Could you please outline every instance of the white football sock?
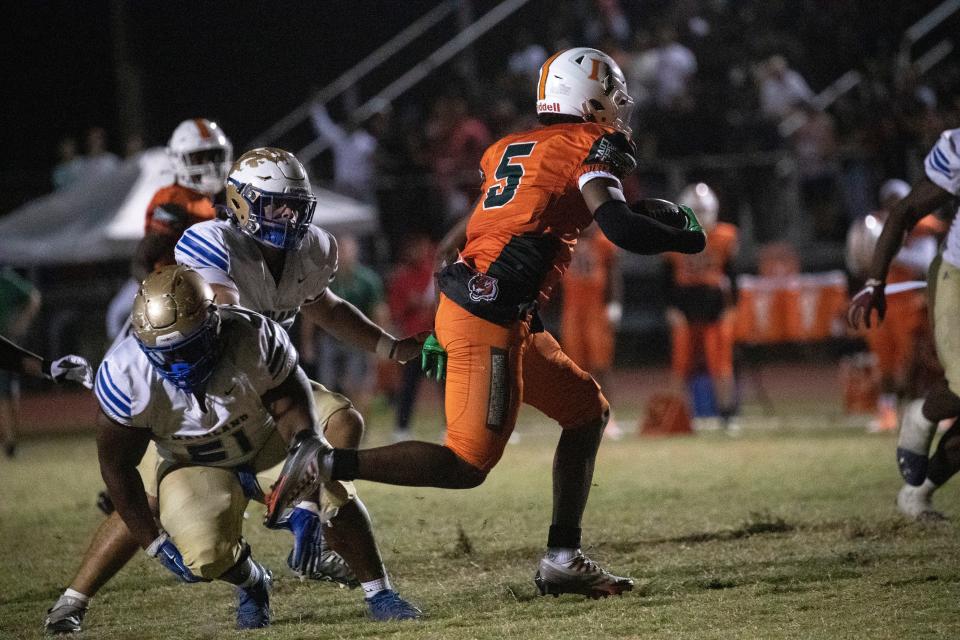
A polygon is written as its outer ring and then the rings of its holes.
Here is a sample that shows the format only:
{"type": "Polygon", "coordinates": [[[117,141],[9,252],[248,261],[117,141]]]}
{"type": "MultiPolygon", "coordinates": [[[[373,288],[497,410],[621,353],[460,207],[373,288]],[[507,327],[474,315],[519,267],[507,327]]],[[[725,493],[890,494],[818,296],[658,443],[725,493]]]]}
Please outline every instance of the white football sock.
{"type": "Polygon", "coordinates": [[[365,597],[367,599],[371,598],[380,592],[391,588],[391,584],[385,572],[383,576],[384,577],[365,582],[361,582],[361,587],[363,588],[365,597]]]}
{"type": "Polygon", "coordinates": [[[248,566],[249,574],[248,578],[238,585],[241,588],[249,588],[258,582],[261,578],[263,574],[263,571],[259,565],[251,559],[247,558],[246,562],[248,566]]]}
{"type": "Polygon", "coordinates": [[[89,604],[91,597],[70,588],[68,588],[64,591],[63,596],[73,598],[80,601],[84,604],[89,604]]]}
{"type": "Polygon", "coordinates": [[[549,547],[546,554],[547,558],[555,562],[563,564],[569,563],[578,554],[580,550],[575,548],[553,547],[549,547]]]}

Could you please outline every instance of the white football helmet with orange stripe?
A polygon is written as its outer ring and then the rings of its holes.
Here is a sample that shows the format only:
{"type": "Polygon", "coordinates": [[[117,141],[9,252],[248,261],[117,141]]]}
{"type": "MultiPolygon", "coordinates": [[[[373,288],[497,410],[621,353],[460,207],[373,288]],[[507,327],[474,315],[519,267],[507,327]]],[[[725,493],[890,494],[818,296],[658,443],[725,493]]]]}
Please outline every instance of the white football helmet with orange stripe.
{"type": "Polygon", "coordinates": [[[183,121],[174,131],[168,144],[167,152],[175,168],[177,180],[181,185],[200,192],[212,195],[222,190],[233,161],[233,153],[232,144],[217,124],[204,118],[196,118],[183,121]]]}
{"type": "Polygon", "coordinates": [[[560,51],[552,56],[541,66],[538,85],[537,104],[537,115],[554,113],[579,116],[588,121],[593,121],[611,126],[629,136],[631,132],[629,122],[634,102],[628,93],[624,75],[616,62],[608,55],[596,49],[581,47],[560,51]]]}

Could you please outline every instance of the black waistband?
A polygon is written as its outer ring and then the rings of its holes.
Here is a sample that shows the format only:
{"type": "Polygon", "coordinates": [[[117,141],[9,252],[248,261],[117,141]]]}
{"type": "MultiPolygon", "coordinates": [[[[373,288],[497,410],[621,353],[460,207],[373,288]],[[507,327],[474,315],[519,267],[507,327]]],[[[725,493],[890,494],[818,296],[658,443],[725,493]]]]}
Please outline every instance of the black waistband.
{"type": "Polygon", "coordinates": [[[515,283],[475,270],[461,260],[443,268],[437,275],[438,289],[459,306],[477,317],[502,326],[507,326],[532,316],[531,332],[543,329],[536,312],[537,304],[536,297],[519,293],[523,288],[515,283]]]}

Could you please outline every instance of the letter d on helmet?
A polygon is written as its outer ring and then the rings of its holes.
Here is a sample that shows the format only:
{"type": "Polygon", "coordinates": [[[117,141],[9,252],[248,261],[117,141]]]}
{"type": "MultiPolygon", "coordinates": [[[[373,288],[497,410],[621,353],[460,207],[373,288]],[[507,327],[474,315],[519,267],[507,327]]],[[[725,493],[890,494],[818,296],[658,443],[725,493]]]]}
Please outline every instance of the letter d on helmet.
{"type": "Polygon", "coordinates": [[[629,122],[634,102],[628,93],[625,78],[617,63],[608,55],[596,49],[581,47],[560,51],[552,56],[541,66],[537,90],[537,113],[559,113],[583,117],[586,121],[593,121],[613,127],[629,136],[631,132],[629,122]]]}
{"type": "Polygon", "coordinates": [[[195,392],[212,374],[218,355],[217,340],[220,324],[212,290],[198,273],[182,265],[169,265],[154,271],[143,282],[135,298],[131,319],[134,336],[142,350],[161,376],[177,387],[189,392],[195,392]]]}

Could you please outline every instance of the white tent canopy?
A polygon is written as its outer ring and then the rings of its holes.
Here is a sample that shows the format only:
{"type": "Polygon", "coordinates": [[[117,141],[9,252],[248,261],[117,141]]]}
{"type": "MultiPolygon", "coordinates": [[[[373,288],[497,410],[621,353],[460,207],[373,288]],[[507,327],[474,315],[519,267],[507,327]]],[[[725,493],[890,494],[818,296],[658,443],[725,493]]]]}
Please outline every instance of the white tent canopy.
{"type": "MultiPolygon", "coordinates": [[[[146,209],[156,190],[173,182],[173,171],[163,148],[154,148],[124,162],[115,171],[81,179],[69,187],[31,201],[0,219],[0,264],[27,267],[96,262],[132,257],[136,244],[143,235],[146,209]]],[[[313,187],[318,201],[313,223],[336,234],[347,232],[362,234],[377,232],[378,224],[374,207],[324,189],[313,187]]]]}

